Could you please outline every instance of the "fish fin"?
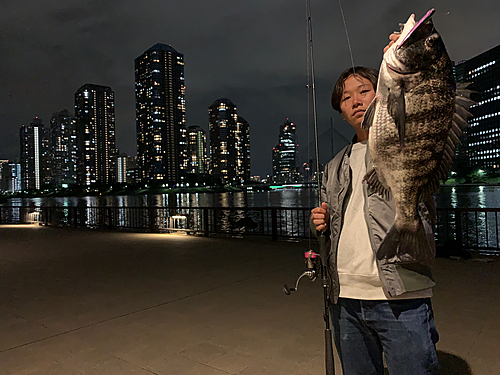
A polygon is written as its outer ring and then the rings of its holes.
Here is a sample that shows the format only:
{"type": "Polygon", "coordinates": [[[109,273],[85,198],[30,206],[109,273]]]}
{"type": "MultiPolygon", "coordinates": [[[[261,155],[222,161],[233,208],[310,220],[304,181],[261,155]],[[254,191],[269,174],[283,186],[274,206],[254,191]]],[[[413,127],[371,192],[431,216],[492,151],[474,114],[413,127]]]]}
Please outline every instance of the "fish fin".
{"type": "Polygon", "coordinates": [[[445,145],[443,155],[441,161],[437,167],[436,171],[423,189],[423,195],[433,195],[437,190],[439,186],[439,181],[446,181],[453,162],[453,158],[457,147],[461,142],[460,138],[464,129],[468,127],[467,121],[472,115],[469,111],[469,107],[474,104],[476,104],[476,102],[470,99],[469,95],[475,91],[465,89],[469,84],[464,85],[460,84],[457,87],[457,94],[455,98],[455,112],[453,116],[452,122],[445,145]]]}
{"type": "MultiPolygon", "coordinates": [[[[459,82],[457,83],[456,84],[456,90],[455,88],[456,97],[461,98],[470,99],[471,94],[475,94],[479,93],[478,91],[469,89],[469,87],[474,83],[472,82],[459,82]]],[[[474,103],[476,102],[472,101],[470,102],[474,103]]]]}
{"type": "Polygon", "coordinates": [[[396,257],[398,253],[399,246],[401,241],[401,234],[395,226],[393,225],[389,230],[386,235],[384,239],[380,245],[377,251],[377,259],[381,260],[385,258],[386,259],[391,259],[396,257]]]}
{"type": "Polygon", "coordinates": [[[432,262],[432,254],[434,254],[434,248],[428,239],[422,222],[419,219],[419,225],[416,233],[407,229],[397,229],[395,225],[390,228],[381,244],[377,252],[377,256],[378,260],[385,259],[400,263],[404,263],[418,261],[426,264],[432,262]]]}
{"type": "Polygon", "coordinates": [[[364,178],[363,179],[373,191],[377,193],[387,200],[389,200],[390,196],[390,190],[381,182],[377,173],[375,169],[371,168],[366,174],[364,178]]]}
{"type": "Polygon", "coordinates": [[[392,90],[389,92],[387,102],[388,100],[388,112],[391,116],[395,122],[398,131],[401,149],[404,145],[405,141],[405,122],[406,110],[404,93],[402,89],[399,90],[392,90]]]}
{"type": "Polygon", "coordinates": [[[460,105],[467,109],[471,107],[472,105],[477,104],[475,101],[467,97],[463,96],[458,96],[457,94],[456,99],[456,105],[460,105]]]}
{"type": "Polygon", "coordinates": [[[364,114],[364,118],[362,124],[362,128],[368,130],[369,130],[373,123],[375,118],[375,109],[377,98],[376,96],[369,105],[366,110],[364,114]]]}

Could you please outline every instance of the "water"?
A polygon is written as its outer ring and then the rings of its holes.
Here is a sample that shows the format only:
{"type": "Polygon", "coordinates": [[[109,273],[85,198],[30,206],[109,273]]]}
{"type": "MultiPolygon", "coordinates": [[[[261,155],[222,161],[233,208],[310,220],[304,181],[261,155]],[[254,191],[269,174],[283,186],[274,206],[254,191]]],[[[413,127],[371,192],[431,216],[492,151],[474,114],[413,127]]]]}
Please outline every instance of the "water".
{"type": "MultiPolygon", "coordinates": [[[[132,207],[156,206],[161,207],[254,207],[304,207],[309,208],[317,205],[317,191],[313,189],[282,189],[262,192],[201,193],[189,193],[128,196],[106,196],[68,197],[20,198],[11,198],[6,205],[20,206],[33,204],[37,206],[62,206],[66,207],[83,206],[101,206],[132,207]]],[[[437,208],[500,208],[500,186],[460,186],[458,187],[441,187],[435,197],[437,208]]]]}
{"type": "Polygon", "coordinates": [[[305,207],[309,208],[317,204],[317,195],[315,189],[284,189],[262,192],[200,193],[158,194],[153,195],[105,196],[70,197],[17,198],[11,198],[6,205],[20,206],[33,204],[37,206],[62,206],[66,207],[85,206],[93,206],[138,207],[151,206],[164,207],[168,206],[187,207],[305,207]]]}
{"type": "Polygon", "coordinates": [[[438,208],[500,208],[500,186],[460,186],[458,187],[441,187],[436,197],[436,204],[438,208]]]}

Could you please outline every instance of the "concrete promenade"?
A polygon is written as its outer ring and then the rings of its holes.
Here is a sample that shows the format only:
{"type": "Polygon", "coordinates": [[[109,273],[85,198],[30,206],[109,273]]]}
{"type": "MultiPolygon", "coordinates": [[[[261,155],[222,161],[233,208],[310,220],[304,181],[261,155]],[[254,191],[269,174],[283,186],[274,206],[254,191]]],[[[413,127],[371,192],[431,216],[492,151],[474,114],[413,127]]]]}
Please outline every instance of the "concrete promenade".
{"type": "MultiPolygon", "coordinates": [[[[146,375],[156,374],[167,375],[185,374],[206,375],[324,374],[324,323],[322,319],[322,289],[319,281],[302,280],[298,291],[287,297],[281,290],[282,283],[292,286],[303,269],[303,252],[308,250],[309,243],[273,242],[268,239],[236,239],[206,238],[183,235],[104,232],[24,225],[1,225],[0,233],[0,374],[65,375],[79,374],[146,375]]],[[[499,375],[500,368],[500,261],[488,262],[438,259],[435,269],[437,283],[433,300],[440,339],[438,347],[443,374],[499,375]]],[[[337,359],[337,374],[341,373],[337,359]]]]}

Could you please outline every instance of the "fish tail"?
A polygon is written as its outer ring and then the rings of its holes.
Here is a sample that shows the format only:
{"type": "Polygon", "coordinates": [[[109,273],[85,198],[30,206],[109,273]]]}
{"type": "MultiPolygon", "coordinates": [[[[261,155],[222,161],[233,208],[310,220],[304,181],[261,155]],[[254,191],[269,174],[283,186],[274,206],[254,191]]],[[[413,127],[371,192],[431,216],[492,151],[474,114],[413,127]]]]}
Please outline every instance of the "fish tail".
{"type": "Polygon", "coordinates": [[[421,221],[419,219],[417,230],[415,231],[404,228],[398,228],[394,225],[389,229],[377,252],[377,257],[379,260],[384,259],[393,259],[400,262],[415,260],[427,263],[429,254],[432,254],[432,245],[430,244],[421,221]]]}

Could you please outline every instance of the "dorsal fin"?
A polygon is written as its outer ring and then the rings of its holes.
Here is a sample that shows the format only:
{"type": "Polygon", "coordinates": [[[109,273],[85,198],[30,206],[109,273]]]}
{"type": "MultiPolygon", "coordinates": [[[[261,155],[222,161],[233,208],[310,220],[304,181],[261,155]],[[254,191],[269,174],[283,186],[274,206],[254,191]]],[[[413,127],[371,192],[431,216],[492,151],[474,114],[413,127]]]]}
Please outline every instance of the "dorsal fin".
{"type": "Polygon", "coordinates": [[[472,91],[457,87],[457,94],[455,98],[455,111],[452,122],[445,145],[443,156],[439,164],[436,168],[436,171],[430,179],[424,188],[423,196],[433,195],[439,186],[439,180],[446,181],[447,178],[452,165],[452,157],[454,156],[457,145],[460,143],[460,137],[463,131],[468,125],[467,121],[472,115],[469,111],[470,106],[477,103],[469,98],[469,95],[475,91],[472,91]]]}

